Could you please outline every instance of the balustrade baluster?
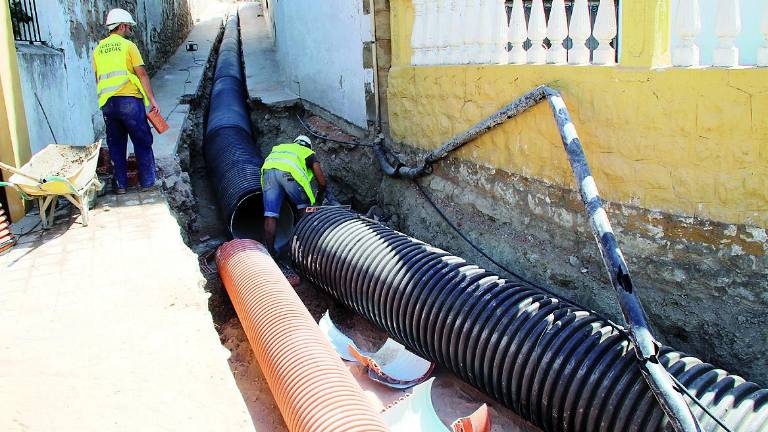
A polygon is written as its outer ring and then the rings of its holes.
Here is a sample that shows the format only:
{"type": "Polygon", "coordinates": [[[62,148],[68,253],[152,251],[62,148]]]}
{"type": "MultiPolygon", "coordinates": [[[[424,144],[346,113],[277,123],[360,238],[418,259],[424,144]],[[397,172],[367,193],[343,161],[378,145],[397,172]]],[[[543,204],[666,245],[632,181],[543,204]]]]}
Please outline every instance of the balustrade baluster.
{"type": "Polygon", "coordinates": [[[437,0],[436,5],[437,10],[436,15],[436,30],[437,34],[436,39],[436,64],[448,64],[447,49],[448,51],[448,26],[449,22],[447,16],[450,0],[437,0]]]}
{"type": "Polygon", "coordinates": [[[757,65],[760,66],[768,67],[768,3],[766,3],[763,10],[761,24],[761,31],[764,37],[764,41],[763,46],[758,49],[757,60],[757,65]]]}
{"type": "Polygon", "coordinates": [[[437,42],[439,29],[437,21],[438,15],[437,5],[440,0],[427,0],[426,15],[426,47],[425,64],[432,65],[437,64],[438,58],[437,42]]]}
{"type": "Polygon", "coordinates": [[[571,17],[569,30],[569,34],[572,40],[572,47],[568,52],[568,63],[572,65],[582,65],[589,64],[590,51],[586,44],[587,39],[591,36],[591,24],[589,8],[587,0],[575,0],[571,17]]]}
{"type": "Polygon", "coordinates": [[[698,46],[696,45],[695,40],[701,30],[701,20],[698,0],[679,0],[677,8],[677,13],[674,25],[679,39],[677,46],[672,51],[672,62],[674,66],[698,66],[700,63],[700,51],[698,46]]]}
{"type": "Polygon", "coordinates": [[[481,29],[479,29],[477,24],[480,19],[479,0],[466,0],[465,11],[465,20],[464,24],[465,28],[463,52],[463,59],[462,63],[467,64],[474,64],[479,63],[480,45],[480,35],[481,29]]]}
{"type": "Polygon", "coordinates": [[[424,64],[425,35],[425,9],[426,5],[425,0],[413,0],[414,12],[414,21],[411,41],[411,45],[413,50],[412,57],[412,65],[419,65],[424,64]]]}
{"type": "Polygon", "coordinates": [[[717,7],[715,29],[715,33],[718,40],[718,45],[715,49],[713,57],[713,63],[715,66],[728,67],[738,66],[739,62],[739,50],[735,45],[735,40],[741,31],[741,27],[740,8],[738,0],[718,0],[717,7]]]}
{"type": "Polygon", "coordinates": [[[527,53],[527,62],[532,64],[545,63],[547,56],[547,50],[543,43],[546,36],[546,24],[545,13],[543,4],[543,0],[533,0],[528,25],[528,37],[531,41],[532,46],[527,53]]]}
{"type": "Polygon", "coordinates": [[[462,64],[463,43],[464,33],[467,31],[464,19],[465,0],[453,0],[450,14],[451,14],[449,33],[449,46],[448,55],[450,64],[462,64]]]}
{"type": "Polygon", "coordinates": [[[616,50],[610,46],[610,43],[617,33],[616,8],[613,0],[601,0],[598,7],[598,10],[593,32],[594,37],[599,43],[598,47],[593,54],[593,64],[602,65],[610,65],[615,64],[616,50]]]}
{"type": "Polygon", "coordinates": [[[494,27],[495,31],[494,38],[494,52],[493,63],[500,64],[508,64],[507,41],[507,37],[508,29],[507,25],[506,0],[494,0],[494,18],[495,16],[494,27]]]}
{"type": "Polygon", "coordinates": [[[494,42],[494,37],[495,29],[493,23],[496,22],[493,7],[496,0],[479,0],[479,31],[480,51],[478,54],[478,63],[492,63],[494,42]]]}
{"type": "Polygon", "coordinates": [[[508,54],[508,60],[510,64],[522,64],[527,62],[527,55],[523,46],[527,38],[527,26],[526,26],[523,0],[514,0],[511,12],[510,21],[507,34],[507,39],[512,46],[508,54]]]}
{"type": "Polygon", "coordinates": [[[552,44],[547,53],[547,63],[554,64],[567,64],[567,52],[563,44],[568,35],[567,17],[564,0],[553,0],[550,12],[547,28],[547,37],[552,44]]]}

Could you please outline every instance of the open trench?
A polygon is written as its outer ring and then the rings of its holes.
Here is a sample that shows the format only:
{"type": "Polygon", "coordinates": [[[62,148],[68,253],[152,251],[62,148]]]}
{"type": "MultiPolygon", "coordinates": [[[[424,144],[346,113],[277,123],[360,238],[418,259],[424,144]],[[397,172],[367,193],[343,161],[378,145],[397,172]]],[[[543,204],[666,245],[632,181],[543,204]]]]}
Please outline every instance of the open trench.
{"type": "MultiPolygon", "coordinates": [[[[228,362],[257,430],[288,431],[216,269],[214,254],[217,247],[229,239],[226,224],[221,215],[203,154],[204,129],[211,89],[214,58],[208,64],[199,101],[193,104],[182,138],[176,163],[159,163],[169,204],[177,217],[186,244],[198,255],[205,280],[205,290],[210,294],[209,307],[222,343],[231,353],[228,362]]],[[[483,403],[487,403],[490,409],[493,431],[535,431],[540,430],[445,370],[438,368],[432,373],[437,379],[433,388],[433,402],[438,415],[446,425],[461,417],[469,415],[483,403]]],[[[299,134],[309,134],[299,117],[319,133],[333,136],[341,141],[349,139],[334,125],[297,106],[273,109],[258,103],[251,111],[254,140],[265,156],[274,144],[289,142],[299,134]]],[[[314,319],[318,320],[328,310],[337,326],[365,350],[374,351],[385,342],[387,335],[364,319],[345,308],[329,295],[305,280],[295,290],[314,319]]],[[[331,174],[329,178],[331,190],[342,203],[352,205],[355,210],[382,218],[391,224],[397,220],[382,213],[375,201],[375,190],[343,176],[331,174]]],[[[348,363],[350,371],[374,406],[383,409],[409,392],[391,389],[369,379],[363,366],[348,363]]],[[[319,140],[312,136],[322,164],[334,165],[332,172],[338,172],[338,166],[354,161],[356,151],[364,151],[339,142],[319,140]]],[[[253,214],[254,221],[260,216],[253,214]]],[[[282,260],[289,261],[286,255],[282,260]]]]}
{"type": "MultiPolygon", "coordinates": [[[[243,105],[241,88],[242,74],[232,57],[237,50],[236,38],[226,37],[228,57],[226,61],[223,54],[216,73],[215,90],[211,95],[212,70],[213,59],[209,64],[203,95],[193,106],[179,153],[178,164],[170,167],[172,181],[166,182],[165,189],[170,191],[169,200],[177,215],[188,245],[200,258],[201,268],[206,278],[206,289],[211,295],[210,308],[222,342],[231,351],[230,366],[257,427],[272,430],[287,430],[242,328],[220,280],[212,259],[217,247],[227,240],[230,232],[235,236],[259,239],[261,219],[261,205],[258,184],[258,170],[263,160],[274,145],[292,141],[299,133],[315,136],[315,150],[329,175],[331,189],[342,204],[350,204],[353,209],[369,216],[363,219],[348,214],[318,213],[307,218],[316,222],[302,223],[295,240],[303,245],[294,244],[294,252],[301,254],[304,247],[314,248],[307,226],[320,230],[323,224],[335,224],[345,218],[354,218],[361,227],[376,218],[397,228],[397,219],[384,214],[376,199],[390,199],[382,185],[381,171],[376,169],[371,147],[374,142],[371,138],[357,137],[356,143],[350,143],[352,137],[343,133],[340,128],[299,106],[272,108],[257,104],[249,110],[243,105]],[[207,106],[211,98],[216,101],[217,110],[208,117],[207,106]],[[313,128],[321,134],[333,134],[334,139],[323,139],[313,128]],[[212,168],[206,165],[206,160],[215,161],[212,168]],[[203,135],[208,140],[203,152],[203,135]],[[215,177],[217,185],[212,184],[210,177],[215,177]],[[222,220],[221,213],[227,213],[226,220],[222,220]],[[211,123],[205,126],[205,118],[209,118],[211,123]],[[321,221],[327,216],[334,221],[321,221]],[[217,208],[219,201],[225,209],[217,208]]],[[[398,333],[388,324],[389,316],[382,322],[374,315],[370,316],[354,302],[339,296],[335,289],[350,289],[342,286],[350,280],[334,279],[333,287],[326,284],[329,277],[317,279],[315,272],[335,271],[334,266],[343,266],[345,272],[354,270],[369,275],[378,270],[361,267],[362,260],[353,257],[350,249],[349,254],[340,253],[334,264],[323,263],[309,268],[302,258],[283,256],[277,258],[287,264],[290,258],[301,268],[300,272],[318,283],[317,287],[304,280],[296,289],[297,294],[313,318],[317,321],[327,310],[345,334],[350,336],[364,350],[376,350],[386,339],[387,335],[379,329],[386,328],[392,333],[398,333]],[[348,307],[356,310],[378,324],[378,329],[336,302],[337,297],[348,307]]],[[[437,369],[434,374],[439,378],[434,386],[433,403],[438,415],[445,424],[470,413],[483,401],[489,405],[495,430],[517,431],[524,430],[538,430],[515,414],[463,382],[447,370],[437,369]]],[[[586,311],[571,311],[571,305],[556,298],[536,293],[533,288],[522,285],[513,287],[502,281],[506,290],[503,295],[511,295],[516,292],[507,288],[522,290],[515,296],[525,294],[542,309],[537,314],[557,320],[559,327],[561,318],[568,322],[568,317],[578,318],[575,328],[552,333],[554,338],[561,341],[586,322],[596,320],[586,311]]],[[[647,409],[654,404],[647,392],[640,395],[645,387],[643,380],[631,378],[636,371],[632,355],[626,354],[625,340],[618,336],[610,339],[620,344],[622,361],[611,365],[608,376],[628,368],[621,383],[599,380],[594,383],[595,388],[613,391],[611,398],[630,397],[620,385],[617,391],[614,384],[631,385],[634,392],[631,397],[647,409]]],[[[739,396],[733,405],[739,405],[734,415],[747,409],[750,403],[741,398],[754,393],[756,406],[754,421],[759,423],[761,416],[765,415],[762,398],[767,394],[752,383],[743,383],[742,379],[718,375],[714,383],[689,382],[684,385],[697,384],[698,396],[718,388],[733,387],[732,391],[739,396]]],[[[581,418],[589,414],[589,430],[594,430],[592,422],[599,418],[616,426],[626,420],[635,427],[643,425],[653,430],[662,419],[663,412],[656,410],[652,421],[642,416],[635,418],[631,416],[633,403],[626,403],[618,414],[602,406],[606,400],[598,398],[595,407],[579,408],[577,416],[581,418]]],[[[407,392],[391,389],[369,380],[361,366],[347,364],[348,368],[368,397],[373,407],[381,409],[403,397],[407,392]]],[[[445,254],[415,240],[409,240],[414,246],[402,246],[405,239],[385,243],[385,250],[392,251],[396,242],[398,258],[407,263],[408,256],[423,264],[430,253],[438,263],[445,254]],[[406,252],[404,248],[410,248],[409,256],[399,254],[406,252]]],[[[682,359],[667,367],[680,369],[675,373],[686,375],[689,381],[695,379],[694,372],[721,374],[708,365],[697,366],[698,360],[686,357],[680,353],[671,353],[672,357],[682,359]]],[[[525,313],[516,326],[527,324],[518,332],[501,326],[490,340],[506,343],[507,339],[528,336],[527,328],[539,322],[525,313]]],[[[432,340],[442,335],[440,327],[452,326],[456,323],[439,321],[449,313],[442,309],[436,322],[427,321],[421,328],[421,332],[430,327],[423,335],[432,340]]],[[[494,288],[496,284],[488,282],[496,276],[478,269],[473,270],[467,265],[454,263],[449,265],[469,268],[468,272],[477,274],[466,279],[470,283],[477,278],[482,290],[494,288]]],[[[503,359],[504,373],[515,367],[514,377],[531,375],[531,369],[519,365],[503,359]]],[[[533,333],[530,344],[524,346],[520,361],[527,361],[527,349],[545,349],[546,344],[533,333]]],[[[333,242],[342,249],[353,243],[352,249],[361,249],[352,237],[347,237],[340,230],[337,234],[345,238],[333,242]]],[[[456,364],[467,365],[469,361],[462,362],[455,359],[453,344],[450,344],[450,366],[455,373],[464,374],[465,370],[457,371],[456,364]]],[[[491,305],[473,304],[486,315],[508,312],[491,305]]],[[[463,290],[451,283],[450,292],[463,297],[475,295],[471,289],[463,290]]],[[[463,339],[467,329],[457,324],[451,340],[463,339]]],[[[507,395],[518,395],[520,389],[511,390],[504,386],[505,405],[521,407],[506,399],[507,395]]],[[[499,346],[499,355],[505,354],[515,356],[513,347],[499,346]]],[[[593,387],[575,385],[573,394],[593,391],[593,387]]],[[[430,290],[424,287],[408,291],[408,295],[429,294],[430,290]]],[[[592,359],[601,364],[609,362],[597,352],[604,348],[597,348],[592,359]]],[[[427,296],[416,303],[431,308],[434,302],[427,296]]],[[[462,309],[462,303],[455,297],[446,307],[462,309]]],[[[387,231],[374,224],[359,232],[387,231]]],[[[393,306],[389,304],[375,306],[376,313],[390,314],[382,311],[393,306]]],[[[475,351],[468,349],[470,357],[481,357],[486,354],[484,350],[475,351]]],[[[410,346],[421,354],[424,345],[411,341],[410,346]]],[[[553,395],[552,390],[543,390],[547,394],[538,394],[542,401],[553,395]]],[[[492,393],[484,387],[486,394],[494,394],[498,401],[501,394],[496,387],[492,393]]],[[[427,278],[427,284],[436,290],[437,279],[427,278]]],[[[713,403],[723,405],[717,409],[727,409],[727,401],[718,400],[713,403]]],[[[290,228],[282,233],[285,240],[291,237],[290,228]]],[[[552,385],[571,384],[566,381],[554,380],[552,385]]],[[[238,30],[228,22],[228,34],[238,30]]],[[[566,356],[570,364],[582,358],[566,356]]],[[[356,287],[356,296],[369,287],[356,287]]],[[[434,353],[427,353],[427,357],[433,359],[441,357],[434,353]]],[[[737,421],[752,421],[752,417],[739,417],[737,421]]],[[[617,430],[604,423],[601,430],[617,430]]],[[[513,316],[504,313],[506,326],[513,316]]],[[[314,258],[322,260],[328,258],[321,253],[314,258]]],[[[379,290],[395,290],[389,284],[379,290]]],[[[375,298],[392,300],[387,294],[375,298]]],[[[531,357],[533,369],[540,365],[531,357]]],[[[503,386],[510,383],[502,375],[503,386]]],[[[388,239],[400,234],[389,232],[388,239]]],[[[601,375],[593,373],[590,380],[601,375]]],[[[527,419],[533,414],[523,412],[527,419]]],[[[403,335],[399,334],[397,338],[403,341],[403,335]]],[[[531,403],[539,405],[538,398],[531,403]]],[[[542,419],[533,419],[540,425],[542,419]]],[[[401,281],[399,276],[391,282],[401,281]]],[[[278,242],[281,235],[278,226],[278,242]]],[[[401,304],[395,299],[395,307],[401,304]]],[[[476,314],[470,311],[462,314],[476,314]]],[[[449,277],[458,277],[459,273],[449,277]]],[[[571,341],[569,346],[577,342],[571,341]]],[[[580,401],[588,399],[576,398],[580,401]]]]}

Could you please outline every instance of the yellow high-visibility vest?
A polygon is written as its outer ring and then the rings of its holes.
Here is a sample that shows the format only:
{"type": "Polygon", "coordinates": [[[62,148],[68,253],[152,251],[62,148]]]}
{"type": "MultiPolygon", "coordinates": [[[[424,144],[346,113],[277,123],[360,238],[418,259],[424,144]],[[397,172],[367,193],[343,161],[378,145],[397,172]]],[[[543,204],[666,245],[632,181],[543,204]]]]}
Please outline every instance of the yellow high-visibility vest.
{"type": "Polygon", "coordinates": [[[294,179],[304,190],[310,200],[310,204],[314,206],[316,198],[312,189],[311,184],[314,174],[307,166],[306,159],[315,153],[310,149],[295,143],[279,144],[274,147],[266,159],[262,167],[262,187],[264,172],[269,169],[276,169],[285,172],[290,173],[294,179]]]}
{"type": "Polygon", "coordinates": [[[133,83],[139,90],[142,94],[145,106],[149,106],[149,101],[145,91],[138,77],[129,71],[126,63],[129,49],[131,42],[117,34],[113,34],[102,40],[97,46],[94,52],[94,61],[98,75],[97,78],[97,90],[100,108],[106,103],[109,98],[117,93],[123,86],[129,82],[133,83]]]}

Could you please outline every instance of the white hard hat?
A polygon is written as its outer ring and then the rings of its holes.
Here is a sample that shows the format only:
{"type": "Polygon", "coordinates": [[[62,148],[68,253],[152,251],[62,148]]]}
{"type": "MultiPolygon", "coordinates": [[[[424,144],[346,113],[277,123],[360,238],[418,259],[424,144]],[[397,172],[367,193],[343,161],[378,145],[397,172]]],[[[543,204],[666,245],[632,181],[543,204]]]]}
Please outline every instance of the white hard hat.
{"type": "Polygon", "coordinates": [[[107,15],[105,25],[111,30],[118,25],[123,23],[132,25],[136,25],[136,23],[129,12],[123,9],[116,8],[109,11],[107,15]]]}
{"type": "Polygon", "coordinates": [[[311,147],[311,142],[310,138],[304,135],[299,135],[294,139],[294,143],[296,143],[302,145],[306,147],[311,147]]]}

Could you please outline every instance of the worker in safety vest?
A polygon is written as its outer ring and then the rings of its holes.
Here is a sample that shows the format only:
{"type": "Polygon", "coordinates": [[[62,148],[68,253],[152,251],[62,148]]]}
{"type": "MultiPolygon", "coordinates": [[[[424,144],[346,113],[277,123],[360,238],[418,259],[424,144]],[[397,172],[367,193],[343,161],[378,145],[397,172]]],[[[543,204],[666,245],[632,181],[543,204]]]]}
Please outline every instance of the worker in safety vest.
{"type": "Polygon", "coordinates": [[[98,102],[104,118],[106,127],[106,138],[110,156],[114,165],[114,177],[117,194],[125,194],[127,185],[127,137],[131,138],[138,165],[139,182],[142,190],[151,189],[155,183],[155,162],[152,148],[153,138],[146,116],[145,106],[149,106],[151,111],[159,112],[159,108],[154,96],[142,57],[136,45],[126,38],[132,36],[132,26],[137,25],[128,11],[121,9],[111,9],[107,15],[106,24],[109,30],[109,36],[100,41],[94,51],[93,62],[97,83],[98,102]]]}
{"type": "Polygon", "coordinates": [[[277,222],[283,201],[286,195],[299,210],[303,216],[305,208],[322,202],[323,196],[326,189],[326,179],[314,152],[311,147],[311,140],[304,135],[300,135],[291,143],[275,145],[263,164],[261,175],[265,219],[264,224],[265,241],[267,248],[271,254],[275,254],[274,244],[277,222]],[[314,190],[313,179],[316,179],[318,194],[314,190]]]}

